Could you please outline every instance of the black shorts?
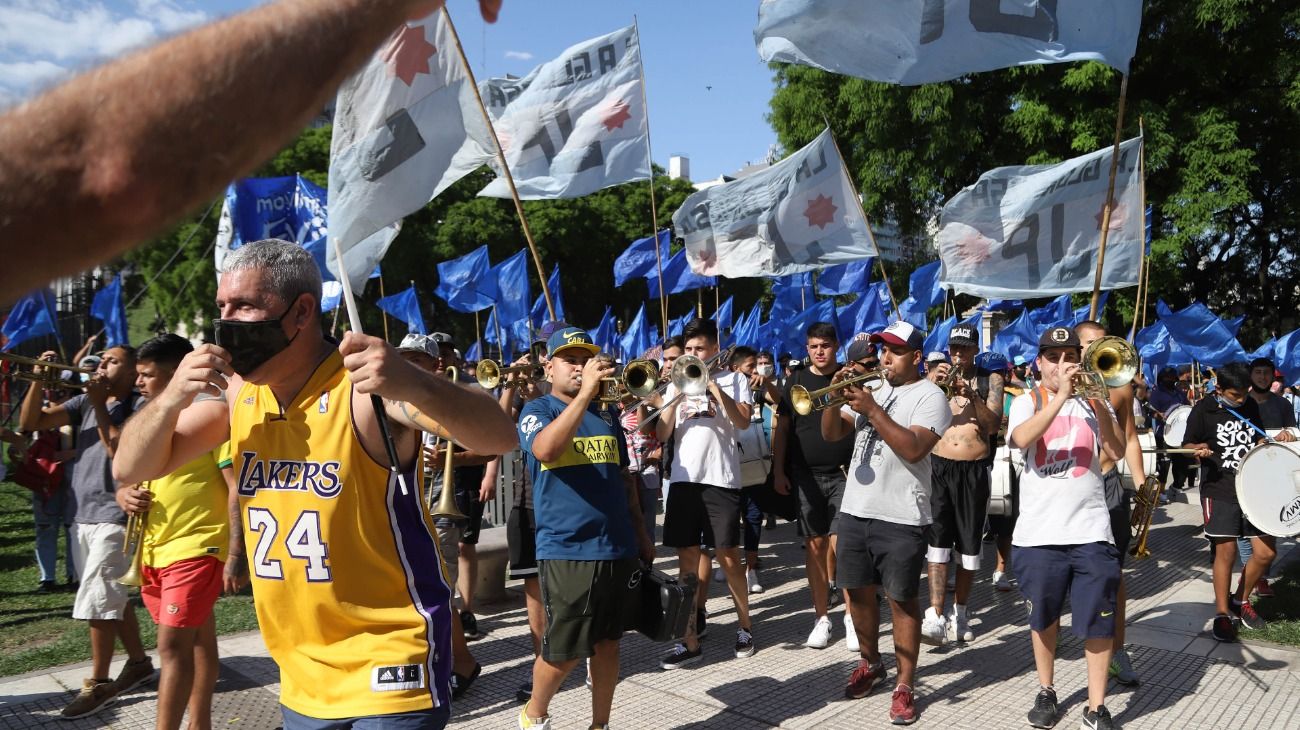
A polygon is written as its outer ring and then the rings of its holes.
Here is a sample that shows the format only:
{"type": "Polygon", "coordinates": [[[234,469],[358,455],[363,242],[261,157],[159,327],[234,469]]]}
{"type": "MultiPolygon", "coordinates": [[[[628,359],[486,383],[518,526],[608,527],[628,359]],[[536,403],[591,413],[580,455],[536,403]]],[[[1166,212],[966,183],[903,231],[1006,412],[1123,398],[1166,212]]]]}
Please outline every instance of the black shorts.
{"type": "Polygon", "coordinates": [[[1068,595],[1072,609],[1072,632],[1081,639],[1111,638],[1114,634],[1116,604],[1121,572],[1117,547],[1109,543],[1098,542],[1078,545],[1014,547],[1012,555],[1012,568],[1030,613],[1029,622],[1031,630],[1042,631],[1058,621],[1068,595]]]}
{"type": "Polygon", "coordinates": [[[820,537],[830,535],[835,529],[846,486],[846,476],[843,471],[819,472],[800,467],[792,467],[789,473],[789,479],[792,487],[795,491],[800,506],[799,519],[799,533],[806,537],[820,537]]]}
{"type": "Polygon", "coordinates": [[[836,582],[839,588],[851,589],[880,585],[891,599],[901,602],[915,599],[919,594],[919,576],[925,565],[928,526],[903,525],[875,519],[864,519],[846,513],[841,515],[837,525],[836,570],[836,582]]]}
{"type": "Polygon", "coordinates": [[[992,469],[1008,469],[1011,500],[1011,513],[1007,515],[988,515],[987,520],[991,533],[1003,538],[1010,539],[1013,535],[1019,512],[1019,474],[1010,462],[999,460],[994,460],[992,469]]]}
{"type": "Polygon", "coordinates": [[[664,521],[663,544],[667,547],[680,548],[699,547],[711,528],[714,546],[718,548],[735,548],[741,545],[740,525],[741,521],[740,500],[740,490],[689,482],[674,482],[670,486],[664,521]]]}
{"type": "MultiPolygon", "coordinates": [[[[435,526],[443,530],[452,526],[459,527],[461,535],[460,544],[465,545],[476,545],[479,541],[485,506],[479,499],[478,489],[463,489],[457,488],[455,495],[456,507],[466,516],[466,520],[452,520],[445,518],[435,518],[435,526]]],[[[435,485],[435,491],[430,495],[435,505],[441,496],[440,488],[435,485]]]]}
{"type": "Polygon", "coordinates": [[[1246,517],[1237,502],[1218,498],[1202,497],[1201,502],[1204,524],[1204,533],[1207,538],[1242,538],[1259,537],[1267,534],[1251,523],[1246,517]]]}
{"type": "Polygon", "coordinates": [[[986,461],[956,461],[932,455],[931,506],[933,521],[930,532],[928,558],[932,563],[947,563],[954,545],[962,558],[962,567],[968,570],[978,570],[982,548],[982,538],[990,491],[990,477],[986,461]]]}
{"type": "Polygon", "coordinates": [[[538,565],[536,557],[536,528],[534,511],[528,507],[516,506],[511,511],[507,520],[507,537],[509,562],[507,575],[510,580],[521,579],[538,576],[538,565]]]}
{"type": "Polygon", "coordinates": [[[1129,491],[1124,489],[1118,469],[1113,469],[1103,476],[1104,486],[1108,497],[1118,489],[1118,505],[1109,510],[1111,527],[1115,545],[1119,552],[1120,565],[1123,566],[1127,555],[1132,536],[1131,525],[1131,495],[1129,491]]]}
{"type": "Polygon", "coordinates": [[[539,560],[540,591],[547,618],[541,653],[544,661],[559,662],[593,656],[595,643],[620,639],[636,596],[630,584],[640,565],[635,557],[606,561],[539,560]]]}

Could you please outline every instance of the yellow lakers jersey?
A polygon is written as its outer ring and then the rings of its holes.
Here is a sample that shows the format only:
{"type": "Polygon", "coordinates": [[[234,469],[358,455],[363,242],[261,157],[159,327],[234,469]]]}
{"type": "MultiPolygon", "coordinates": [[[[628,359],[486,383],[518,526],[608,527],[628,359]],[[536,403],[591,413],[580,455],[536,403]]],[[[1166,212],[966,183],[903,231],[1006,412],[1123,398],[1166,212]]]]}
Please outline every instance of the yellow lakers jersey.
{"type": "Polygon", "coordinates": [[[281,702],[296,712],[315,718],[332,719],[423,710],[450,702],[450,589],[441,569],[434,529],[425,509],[422,489],[412,470],[405,474],[408,493],[403,496],[395,478],[364,450],[353,429],[352,388],[340,355],[335,351],[321,363],[292,403],[279,404],[269,387],[244,383],[231,406],[231,442],[257,614],[264,639],[281,672],[281,702]]]}

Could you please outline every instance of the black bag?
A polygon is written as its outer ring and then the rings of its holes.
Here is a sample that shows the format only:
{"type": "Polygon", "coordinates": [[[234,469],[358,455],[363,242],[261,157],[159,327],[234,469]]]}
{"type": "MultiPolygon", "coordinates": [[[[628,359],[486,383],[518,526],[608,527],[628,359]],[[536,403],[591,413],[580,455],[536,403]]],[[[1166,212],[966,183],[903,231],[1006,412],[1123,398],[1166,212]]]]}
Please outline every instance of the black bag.
{"type": "Polygon", "coordinates": [[[798,499],[795,494],[795,488],[792,483],[789,493],[784,495],[777,492],[774,487],[774,470],[770,470],[763,484],[743,488],[745,493],[757,505],[761,512],[777,516],[789,521],[795,521],[799,514],[799,506],[798,499]]]}
{"type": "Polygon", "coordinates": [[[642,568],[634,575],[632,588],[635,594],[632,598],[633,612],[629,626],[653,641],[660,642],[676,641],[685,637],[689,620],[694,612],[697,583],[693,577],[684,584],[662,572],[649,568],[642,568]]]}

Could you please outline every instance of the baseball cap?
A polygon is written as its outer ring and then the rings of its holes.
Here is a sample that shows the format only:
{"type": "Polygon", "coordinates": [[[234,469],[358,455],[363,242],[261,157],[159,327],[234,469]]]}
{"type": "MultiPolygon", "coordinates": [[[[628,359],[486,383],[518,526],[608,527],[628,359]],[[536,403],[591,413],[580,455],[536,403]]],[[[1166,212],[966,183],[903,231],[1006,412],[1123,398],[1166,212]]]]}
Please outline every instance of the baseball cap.
{"type": "Polygon", "coordinates": [[[430,341],[436,344],[452,344],[453,341],[451,335],[443,332],[434,332],[427,335],[430,341]]]}
{"type": "Polygon", "coordinates": [[[949,361],[947,354],[939,351],[932,351],[926,356],[925,363],[948,363],[949,361]]]}
{"type": "Polygon", "coordinates": [[[409,333],[403,339],[398,347],[398,351],[417,352],[422,353],[434,358],[438,358],[440,354],[439,351],[438,342],[434,340],[432,336],[427,336],[416,333],[409,333]]]}
{"type": "Polygon", "coordinates": [[[1027,364],[1026,358],[1022,355],[1016,355],[1013,359],[1013,364],[1016,366],[1022,366],[1027,364]]]}
{"type": "Polygon", "coordinates": [[[91,354],[84,357],[78,362],[78,367],[84,369],[97,369],[102,361],[100,356],[91,354]]]}
{"type": "Polygon", "coordinates": [[[573,327],[564,321],[546,321],[539,330],[534,340],[536,342],[548,342],[554,333],[563,329],[573,327]]]}
{"type": "Polygon", "coordinates": [[[847,359],[851,362],[856,362],[876,357],[875,347],[870,343],[869,336],[865,333],[859,333],[850,343],[846,352],[847,359]]]}
{"type": "Polygon", "coordinates": [[[909,323],[900,320],[892,323],[882,332],[870,335],[869,342],[881,342],[908,347],[909,349],[918,350],[922,348],[924,343],[924,336],[922,332],[909,323]]]}
{"type": "Polygon", "coordinates": [[[950,331],[948,340],[950,345],[969,346],[978,346],[978,340],[974,327],[967,325],[956,325],[950,331]]]}
{"type": "Polygon", "coordinates": [[[1081,344],[1079,338],[1072,328],[1059,326],[1049,328],[1040,336],[1039,345],[1040,351],[1044,349],[1066,347],[1080,348],[1081,344]]]}
{"type": "Polygon", "coordinates": [[[580,348],[592,355],[598,354],[600,350],[586,331],[579,328],[567,326],[556,331],[548,337],[547,342],[548,357],[554,357],[562,350],[573,348],[580,348]]]}

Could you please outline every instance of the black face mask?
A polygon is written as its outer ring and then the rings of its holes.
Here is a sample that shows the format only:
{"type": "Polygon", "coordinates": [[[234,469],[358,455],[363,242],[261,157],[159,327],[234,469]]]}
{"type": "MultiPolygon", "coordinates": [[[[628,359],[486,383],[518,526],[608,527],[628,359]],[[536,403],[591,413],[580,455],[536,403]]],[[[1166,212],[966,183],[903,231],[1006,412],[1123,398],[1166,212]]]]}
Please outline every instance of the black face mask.
{"type": "Polygon", "coordinates": [[[231,368],[241,376],[246,376],[287,348],[293,340],[284,334],[281,325],[282,320],[292,309],[292,304],[279,318],[257,321],[245,321],[221,319],[213,320],[214,332],[217,345],[231,353],[231,368]]]}

